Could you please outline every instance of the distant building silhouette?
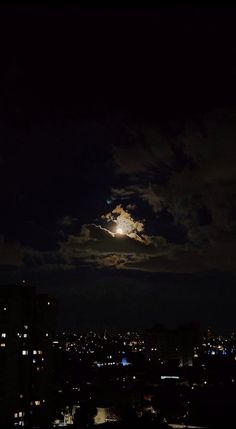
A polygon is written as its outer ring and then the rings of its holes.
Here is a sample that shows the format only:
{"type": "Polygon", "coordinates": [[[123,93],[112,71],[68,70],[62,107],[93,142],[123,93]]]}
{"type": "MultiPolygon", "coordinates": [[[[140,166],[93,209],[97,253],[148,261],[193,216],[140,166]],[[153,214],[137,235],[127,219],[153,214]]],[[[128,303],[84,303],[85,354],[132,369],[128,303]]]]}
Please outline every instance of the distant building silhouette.
{"type": "Polygon", "coordinates": [[[174,361],[178,362],[179,366],[193,366],[194,348],[199,345],[200,337],[200,330],[199,325],[192,323],[178,327],[177,329],[169,329],[161,325],[156,325],[152,328],[147,330],[145,334],[146,349],[147,357],[150,358],[159,359],[163,361],[174,361]],[[151,352],[155,351],[155,353],[151,352]]]}
{"type": "Polygon", "coordinates": [[[1,405],[0,418],[0,428],[9,425],[30,427],[46,423],[50,412],[50,403],[52,395],[52,365],[51,342],[52,334],[55,328],[56,312],[55,302],[46,294],[36,294],[34,288],[23,283],[18,285],[0,286],[0,401],[1,405]]]}

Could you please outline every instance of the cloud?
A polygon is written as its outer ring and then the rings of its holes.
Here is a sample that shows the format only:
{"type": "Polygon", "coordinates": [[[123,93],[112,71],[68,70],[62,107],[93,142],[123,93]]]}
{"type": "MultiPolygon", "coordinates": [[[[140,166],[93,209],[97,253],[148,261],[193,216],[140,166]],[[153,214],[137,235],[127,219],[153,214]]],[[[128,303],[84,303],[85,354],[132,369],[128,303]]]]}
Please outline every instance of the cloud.
{"type": "Polygon", "coordinates": [[[68,215],[65,216],[60,219],[59,218],[58,224],[59,224],[66,227],[74,226],[78,221],[78,219],[72,216],[68,215]]]}
{"type": "Polygon", "coordinates": [[[123,232],[125,234],[131,237],[131,233],[132,234],[134,239],[136,235],[140,238],[143,236],[139,233],[142,233],[144,230],[144,220],[140,221],[139,220],[135,220],[128,211],[124,209],[121,205],[117,205],[112,211],[102,216],[102,219],[107,221],[109,223],[115,224],[116,228],[120,228],[123,232]]]}
{"type": "Polygon", "coordinates": [[[206,271],[214,269],[235,270],[236,258],[236,153],[235,147],[236,137],[236,113],[209,115],[202,120],[202,125],[188,124],[170,140],[152,127],[137,128],[129,132],[127,145],[118,145],[113,147],[113,160],[116,167],[116,178],[111,189],[110,204],[117,204],[114,208],[93,223],[84,223],[78,231],[77,219],[69,215],[63,217],[58,223],[64,227],[62,236],[56,235],[57,247],[51,251],[38,251],[29,247],[25,248],[16,242],[9,243],[2,238],[0,242],[0,259],[2,265],[22,265],[51,269],[61,267],[68,269],[80,266],[92,266],[101,269],[135,270],[151,272],[185,272],[206,271]],[[157,234],[155,227],[163,211],[170,213],[174,226],[183,225],[187,233],[186,242],[178,244],[167,241],[160,227],[157,234]],[[148,207],[154,219],[153,230],[149,228],[150,217],[143,219],[139,214],[140,206],[148,207]],[[124,231],[121,236],[116,233],[116,227],[124,231]],[[115,186],[123,182],[126,186],[115,186]]]}
{"type": "Polygon", "coordinates": [[[175,262],[170,258],[162,257],[161,267],[159,267],[160,258],[149,258],[139,269],[147,268],[162,269],[194,270],[214,269],[216,268],[234,270],[236,247],[235,243],[236,221],[236,152],[235,148],[236,136],[236,112],[215,112],[204,116],[200,125],[193,122],[185,124],[181,132],[175,136],[172,149],[176,148],[181,161],[173,162],[170,151],[170,145],[168,141],[160,145],[154,138],[152,146],[138,142],[138,147],[142,147],[141,151],[131,153],[130,146],[114,153],[114,159],[117,166],[117,172],[127,178],[128,185],[124,187],[112,187],[112,195],[116,202],[126,200],[126,204],[135,202],[138,207],[140,201],[147,203],[151,208],[157,220],[164,209],[171,214],[176,225],[182,225],[187,229],[188,243],[188,250],[182,246],[178,246],[175,250],[175,262]],[[169,169],[169,177],[162,182],[160,178],[160,167],[162,161],[169,169]],[[156,149],[154,155],[154,140],[156,149]]]}
{"type": "MultiPolygon", "coordinates": [[[[109,268],[127,270],[135,270],[151,272],[199,272],[217,269],[228,270],[234,270],[236,261],[236,245],[235,240],[231,238],[219,240],[216,246],[214,241],[210,243],[202,238],[201,242],[188,243],[183,245],[178,245],[169,243],[162,237],[149,237],[149,244],[145,244],[127,236],[121,238],[117,238],[109,231],[96,225],[87,225],[86,227],[89,231],[89,237],[87,241],[82,241],[80,236],[69,235],[67,242],[61,243],[60,254],[64,260],[66,265],[79,266],[93,266],[99,268],[109,268]]],[[[207,237],[209,232],[205,231],[207,237]]],[[[198,241],[200,235],[197,233],[198,241]]]]}
{"type": "Polygon", "coordinates": [[[113,223],[113,216],[124,216],[124,222],[129,222],[129,232],[121,236],[110,230],[99,225],[93,224],[83,225],[80,234],[76,235],[69,235],[66,241],[60,243],[59,253],[64,260],[66,264],[79,265],[91,265],[100,268],[109,268],[126,269],[133,264],[141,265],[142,261],[146,261],[151,257],[159,255],[167,255],[172,253],[169,245],[163,237],[154,237],[144,234],[143,229],[143,223],[136,221],[120,206],[115,208],[113,213],[109,213],[104,217],[108,222],[111,217],[113,223]]]}
{"type": "Polygon", "coordinates": [[[160,185],[154,184],[150,183],[145,186],[141,184],[131,185],[126,186],[128,187],[122,188],[112,188],[112,195],[115,200],[120,200],[132,198],[136,197],[138,195],[140,199],[148,203],[152,208],[155,213],[157,213],[166,205],[166,201],[165,194],[163,195],[163,189],[160,185]]]}
{"type": "Polygon", "coordinates": [[[60,243],[56,251],[46,252],[41,252],[29,248],[24,251],[24,266],[37,270],[56,270],[60,269],[67,270],[90,266],[99,269],[133,270],[147,272],[171,272],[176,273],[191,272],[200,272],[212,270],[234,270],[236,262],[236,239],[229,234],[227,238],[224,233],[220,236],[215,236],[216,230],[211,230],[212,226],[201,228],[201,231],[195,231],[197,237],[191,236],[192,242],[181,245],[169,243],[162,237],[158,236],[147,236],[145,243],[127,235],[117,237],[114,233],[98,225],[92,224],[88,224],[83,226],[79,234],[69,234],[66,240],[60,243]],[[206,238],[211,234],[212,243],[206,238]]]}

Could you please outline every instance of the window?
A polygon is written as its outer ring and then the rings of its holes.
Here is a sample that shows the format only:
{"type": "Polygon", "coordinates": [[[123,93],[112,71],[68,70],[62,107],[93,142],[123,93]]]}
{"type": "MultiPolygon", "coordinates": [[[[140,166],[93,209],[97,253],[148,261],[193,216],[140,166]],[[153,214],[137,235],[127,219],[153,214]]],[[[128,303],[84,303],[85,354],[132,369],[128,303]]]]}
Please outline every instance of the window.
{"type": "Polygon", "coordinates": [[[22,355],[28,355],[28,350],[22,350],[22,355]]]}
{"type": "Polygon", "coordinates": [[[36,400],[35,403],[36,406],[40,406],[40,400],[36,400]]]}
{"type": "Polygon", "coordinates": [[[23,336],[25,338],[29,337],[28,336],[28,334],[24,333],[23,336]]]}
{"type": "Polygon", "coordinates": [[[28,330],[26,329],[28,329],[28,325],[24,325],[24,329],[28,330]]]}
{"type": "Polygon", "coordinates": [[[6,345],[5,343],[0,343],[0,347],[4,348],[6,345]]]}
{"type": "Polygon", "coordinates": [[[1,336],[2,338],[6,338],[6,333],[2,333],[1,336]]]}

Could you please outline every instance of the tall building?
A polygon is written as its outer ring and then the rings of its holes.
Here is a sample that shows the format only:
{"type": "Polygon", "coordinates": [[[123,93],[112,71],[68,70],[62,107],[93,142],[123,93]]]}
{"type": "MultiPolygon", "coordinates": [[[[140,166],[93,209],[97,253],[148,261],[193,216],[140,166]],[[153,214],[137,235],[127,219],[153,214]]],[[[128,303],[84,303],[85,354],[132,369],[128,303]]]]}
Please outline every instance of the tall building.
{"type": "Polygon", "coordinates": [[[193,366],[194,348],[199,345],[200,339],[200,330],[199,325],[192,323],[178,327],[177,329],[168,329],[162,325],[156,325],[152,328],[147,330],[145,336],[145,340],[147,353],[147,357],[153,357],[165,361],[175,361],[180,366],[193,366]],[[151,353],[154,349],[155,353],[151,353]]]}
{"type": "Polygon", "coordinates": [[[0,401],[1,405],[0,420],[0,427],[5,427],[9,425],[30,427],[43,425],[49,419],[52,395],[52,354],[51,345],[53,332],[55,328],[56,314],[56,306],[54,300],[45,294],[36,294],[35,289],[23,283],[18,285],[0,286],[0,401]]]}

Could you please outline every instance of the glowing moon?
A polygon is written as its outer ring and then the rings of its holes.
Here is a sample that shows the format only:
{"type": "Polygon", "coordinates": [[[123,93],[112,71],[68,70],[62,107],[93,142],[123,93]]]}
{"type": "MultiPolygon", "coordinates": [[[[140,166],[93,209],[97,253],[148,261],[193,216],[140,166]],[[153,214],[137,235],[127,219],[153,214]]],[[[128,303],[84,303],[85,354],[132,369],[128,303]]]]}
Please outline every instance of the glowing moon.
{"type": "Polygon", "coordinates": [[[123,229],[121,227],[117,227],[116,229],[116,233],[120,235],[123,235],[124,233],[123,229]]]}

